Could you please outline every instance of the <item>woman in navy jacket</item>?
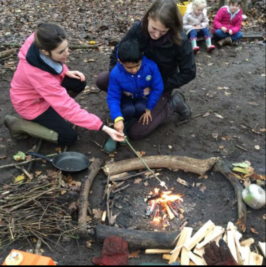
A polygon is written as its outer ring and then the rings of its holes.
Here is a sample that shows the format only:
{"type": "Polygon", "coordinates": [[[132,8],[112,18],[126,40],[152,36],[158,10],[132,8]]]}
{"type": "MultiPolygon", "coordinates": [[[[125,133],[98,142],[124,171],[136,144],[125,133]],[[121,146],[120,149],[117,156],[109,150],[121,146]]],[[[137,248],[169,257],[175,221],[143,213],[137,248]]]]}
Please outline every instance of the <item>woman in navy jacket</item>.
{"type": "MultiPolygon", "coordinates": [[[[189,41],[186,35],[182,30],[182,18],[177,8],[176,1],[172,0],[156,0],[151,6],[141,21],[134,24],[122,40],[123,41],[130,39],[137,39],[141,50],[147,58],[153,60],[157,65],[161,73],[164,85],[164,93],[151,113],[153,120],[148,124],[143,125],[141,122],[136,122],[129,127],[128,136],[133,139],[142,139],[152,132],[170,116],[175,112],[178,113],[181,120],[185,120],[189,118],[191,114],[190,109],[186,103],[183,96],[177,89],[188,83],[196,77],[196,69],[193,52],[189,41]]],[[[109,80],[109,72],[103,72],[98,77],[96,83],[101,90],[107,91],[109,80]]],[[[110,72],[117,63],[116,52],[119,47],[119,43],[112,54],[110,64],[110,72]]]]}

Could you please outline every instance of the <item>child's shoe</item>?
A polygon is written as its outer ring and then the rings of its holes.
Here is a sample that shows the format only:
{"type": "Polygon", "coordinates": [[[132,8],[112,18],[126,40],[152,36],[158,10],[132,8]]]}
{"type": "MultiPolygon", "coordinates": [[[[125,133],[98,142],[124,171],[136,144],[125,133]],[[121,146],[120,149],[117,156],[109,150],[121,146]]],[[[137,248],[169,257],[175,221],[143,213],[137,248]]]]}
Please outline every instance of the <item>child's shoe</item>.
{"type": "Polygon", "coordinates": [[[113,153],[116,149],[117,145],[117,143],[118,142],[114,141],[110,136],[104,146],[104,151],[109,154],[113,153]]]}
{"type": "Polygon", "coordinates": [[[215,46],[213,45],[209,45],[211,46],[207,47],[207,52],[210,53],[215,49],[215,46]]]}
{"type": "Polygon", "coordinates": [[[194,54],[198,54],[197,53],[199,50],[200,49],[197,45],[197,39],[191,39],[191,43],[194,54]]]}

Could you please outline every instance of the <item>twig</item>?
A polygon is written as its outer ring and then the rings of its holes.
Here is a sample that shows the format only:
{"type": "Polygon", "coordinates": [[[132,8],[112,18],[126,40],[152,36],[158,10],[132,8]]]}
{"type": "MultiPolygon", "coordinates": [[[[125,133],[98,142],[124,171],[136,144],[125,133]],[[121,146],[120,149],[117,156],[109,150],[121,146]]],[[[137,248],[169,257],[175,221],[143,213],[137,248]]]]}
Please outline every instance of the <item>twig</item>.
{"type": "Polygon", "coordinates": [[[249,151],[244,148],[238,145],[236,145],[234,146],[244,151],[248,152],[249,151]]]}
{"type": "Polygon", "coordinates": [[[146,171],[142,171],[144,172],[135,173],[131,175],[126,176],[117,178],[113,178],[113,180],[111,177],[111,181],[115,182],[117,181],[121,181],[128,180],[128,179],[136,177],[144,174],[148,172],[146,171]]]}
{"type": "Polygon", "coordinates": [[[213,112],[210,110],[208,111],[203,112],[205,113],[198,114],[194,116],[191,117],[191,118],[177,123],[176,126],[178,126],[188,122],[193,119],[203,116],[205,114],[207,113],[205,112],[213,112]]]}
{"type": "Polygon", "coordinates": [[[41,255],[41,251],[40,250],[42,242],[42,239],[39,237],[37,242],[36,245],[34,253],[38,255],[41,255]]]}
{"type": "Polygon", "coordinates": [[[127,186],[126,184],[123,188],[122,186],[121,188],[116,190],[111,193],[114,194],[123,190],[130,186],[129,183],[127,186]]]}
{"type": "MultiPolygon", "coordinates": [[[[0,169],[11,167],[19,166],[23,165],[28,164],[34,161],[40,161],[44,159],[41,158],[35,158],[27,161],[25,161],[18,163],[16,163],[5,165],[0,166],[0,169]]],[[[47,155],[47,157],[53,157],[59,154],[55,153],[53,154],[47,155]]]]}
{"type": "Polygon", "coordinates": [[[31,181],[33,179],[32,175],[28,173],[24,167],[16,166],[14,167],[17,168],[19,170],[21,170],[31,181]]]}
{"type": "MultiPolygon", "coordinates": [[[[34,152],[37,153],[40,151],[43,141],[42,139],[39,139],[38,144],[34,152]]],[[[30,173],[33,166],[33,162],[31,162],[28,167],[27,169],[28,173],[29,171],[30,173]]]]}

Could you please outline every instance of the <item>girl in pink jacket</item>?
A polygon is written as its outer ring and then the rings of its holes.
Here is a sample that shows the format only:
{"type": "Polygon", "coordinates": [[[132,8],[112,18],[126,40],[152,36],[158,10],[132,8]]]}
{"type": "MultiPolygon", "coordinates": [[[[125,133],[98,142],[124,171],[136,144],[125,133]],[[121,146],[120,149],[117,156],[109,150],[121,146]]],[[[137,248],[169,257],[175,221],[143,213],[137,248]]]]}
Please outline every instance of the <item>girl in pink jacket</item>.
{"type": "Polygon", "coordinates": [[[69,123],[91,130],[104,131],[117,141],[124,141],[123,134],[119,133],[103,124],[101,119],[81,108],[79,104],[72,98],[82,92],[86,85],[85,77],[80,71],[70,71],[65,64],[69,54],[66,33],[62,27],[54,24],[38,24],[37,31],[27,38],[18,55],[19,61],[16,71],[12,80],[10,93],[11,101],[15,110],[24,119],[20,119],[7,115],[4,122],[14,139],[25,139],[28,135],[46,140],[63,145],[69,145],[76,141],[77,135],[69,123]]]}
{"type": "Polygon", "coordinates": [[[228,45],[233,44],[231,43],[241,39],[242,37],[242,33],[240,32],[242,20],[241,0],[230,0],[229,2],[229,6],[225,6],[221,8],[220,8],[215,17],[213,23],[213,28],[212,30],[215,37],[219,40],[218,43],[219,46],[228,45]]]}

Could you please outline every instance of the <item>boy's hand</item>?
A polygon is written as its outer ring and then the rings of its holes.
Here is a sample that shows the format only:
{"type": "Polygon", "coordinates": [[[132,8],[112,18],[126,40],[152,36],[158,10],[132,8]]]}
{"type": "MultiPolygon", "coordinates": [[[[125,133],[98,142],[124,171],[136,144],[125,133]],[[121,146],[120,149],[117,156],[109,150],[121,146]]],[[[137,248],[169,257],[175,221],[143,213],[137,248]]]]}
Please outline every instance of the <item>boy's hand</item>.
{"type": "Polygon", "coordinates": [[[148,87],[146,88],[145,88],[143,93],[145,97],[146,96],[149,95],[151,90],[151,89],[152,88],[148,87]]]}
{"type": "Polygon", "coordinates": [[[82,80],[80,81],[85,81],[85,77],[84,74],[78,71],[67,71],[65,75],[71,78],[78,79],[82,80]]]}
{"type": "Polygon", "coordinates": [[[119,121],[114,123],[114,129],[121,133],[123,133],[124,128],[124,124],[123,120],[121,120],[119,121]]]}
{"type": "Polygon", "coordinates": [[[123,90],[123,94],[127,96],[132,96],[134,94],[124,91],[123,90]]]}
{"type": "Polygon", "coordinates": [[[230,36],[231,34],[232,36],[233,32],[230,28],[229,33],[230,36]]]}
{"type": "Polygon", "coordinates": [[[221,27],[221,29],[225,34],[227,32],[227,28],[225,27],[221,27]]]}
{"type": "Polygon", "coordinates": [[[144,125],[146,124],[147,125],[149,124],[149,120],[152,121],[151,111],[148,109],[146,109],[146,112],[140,117],[139,122],[141,122],[142,120],[143,124],[144,125]]]}

